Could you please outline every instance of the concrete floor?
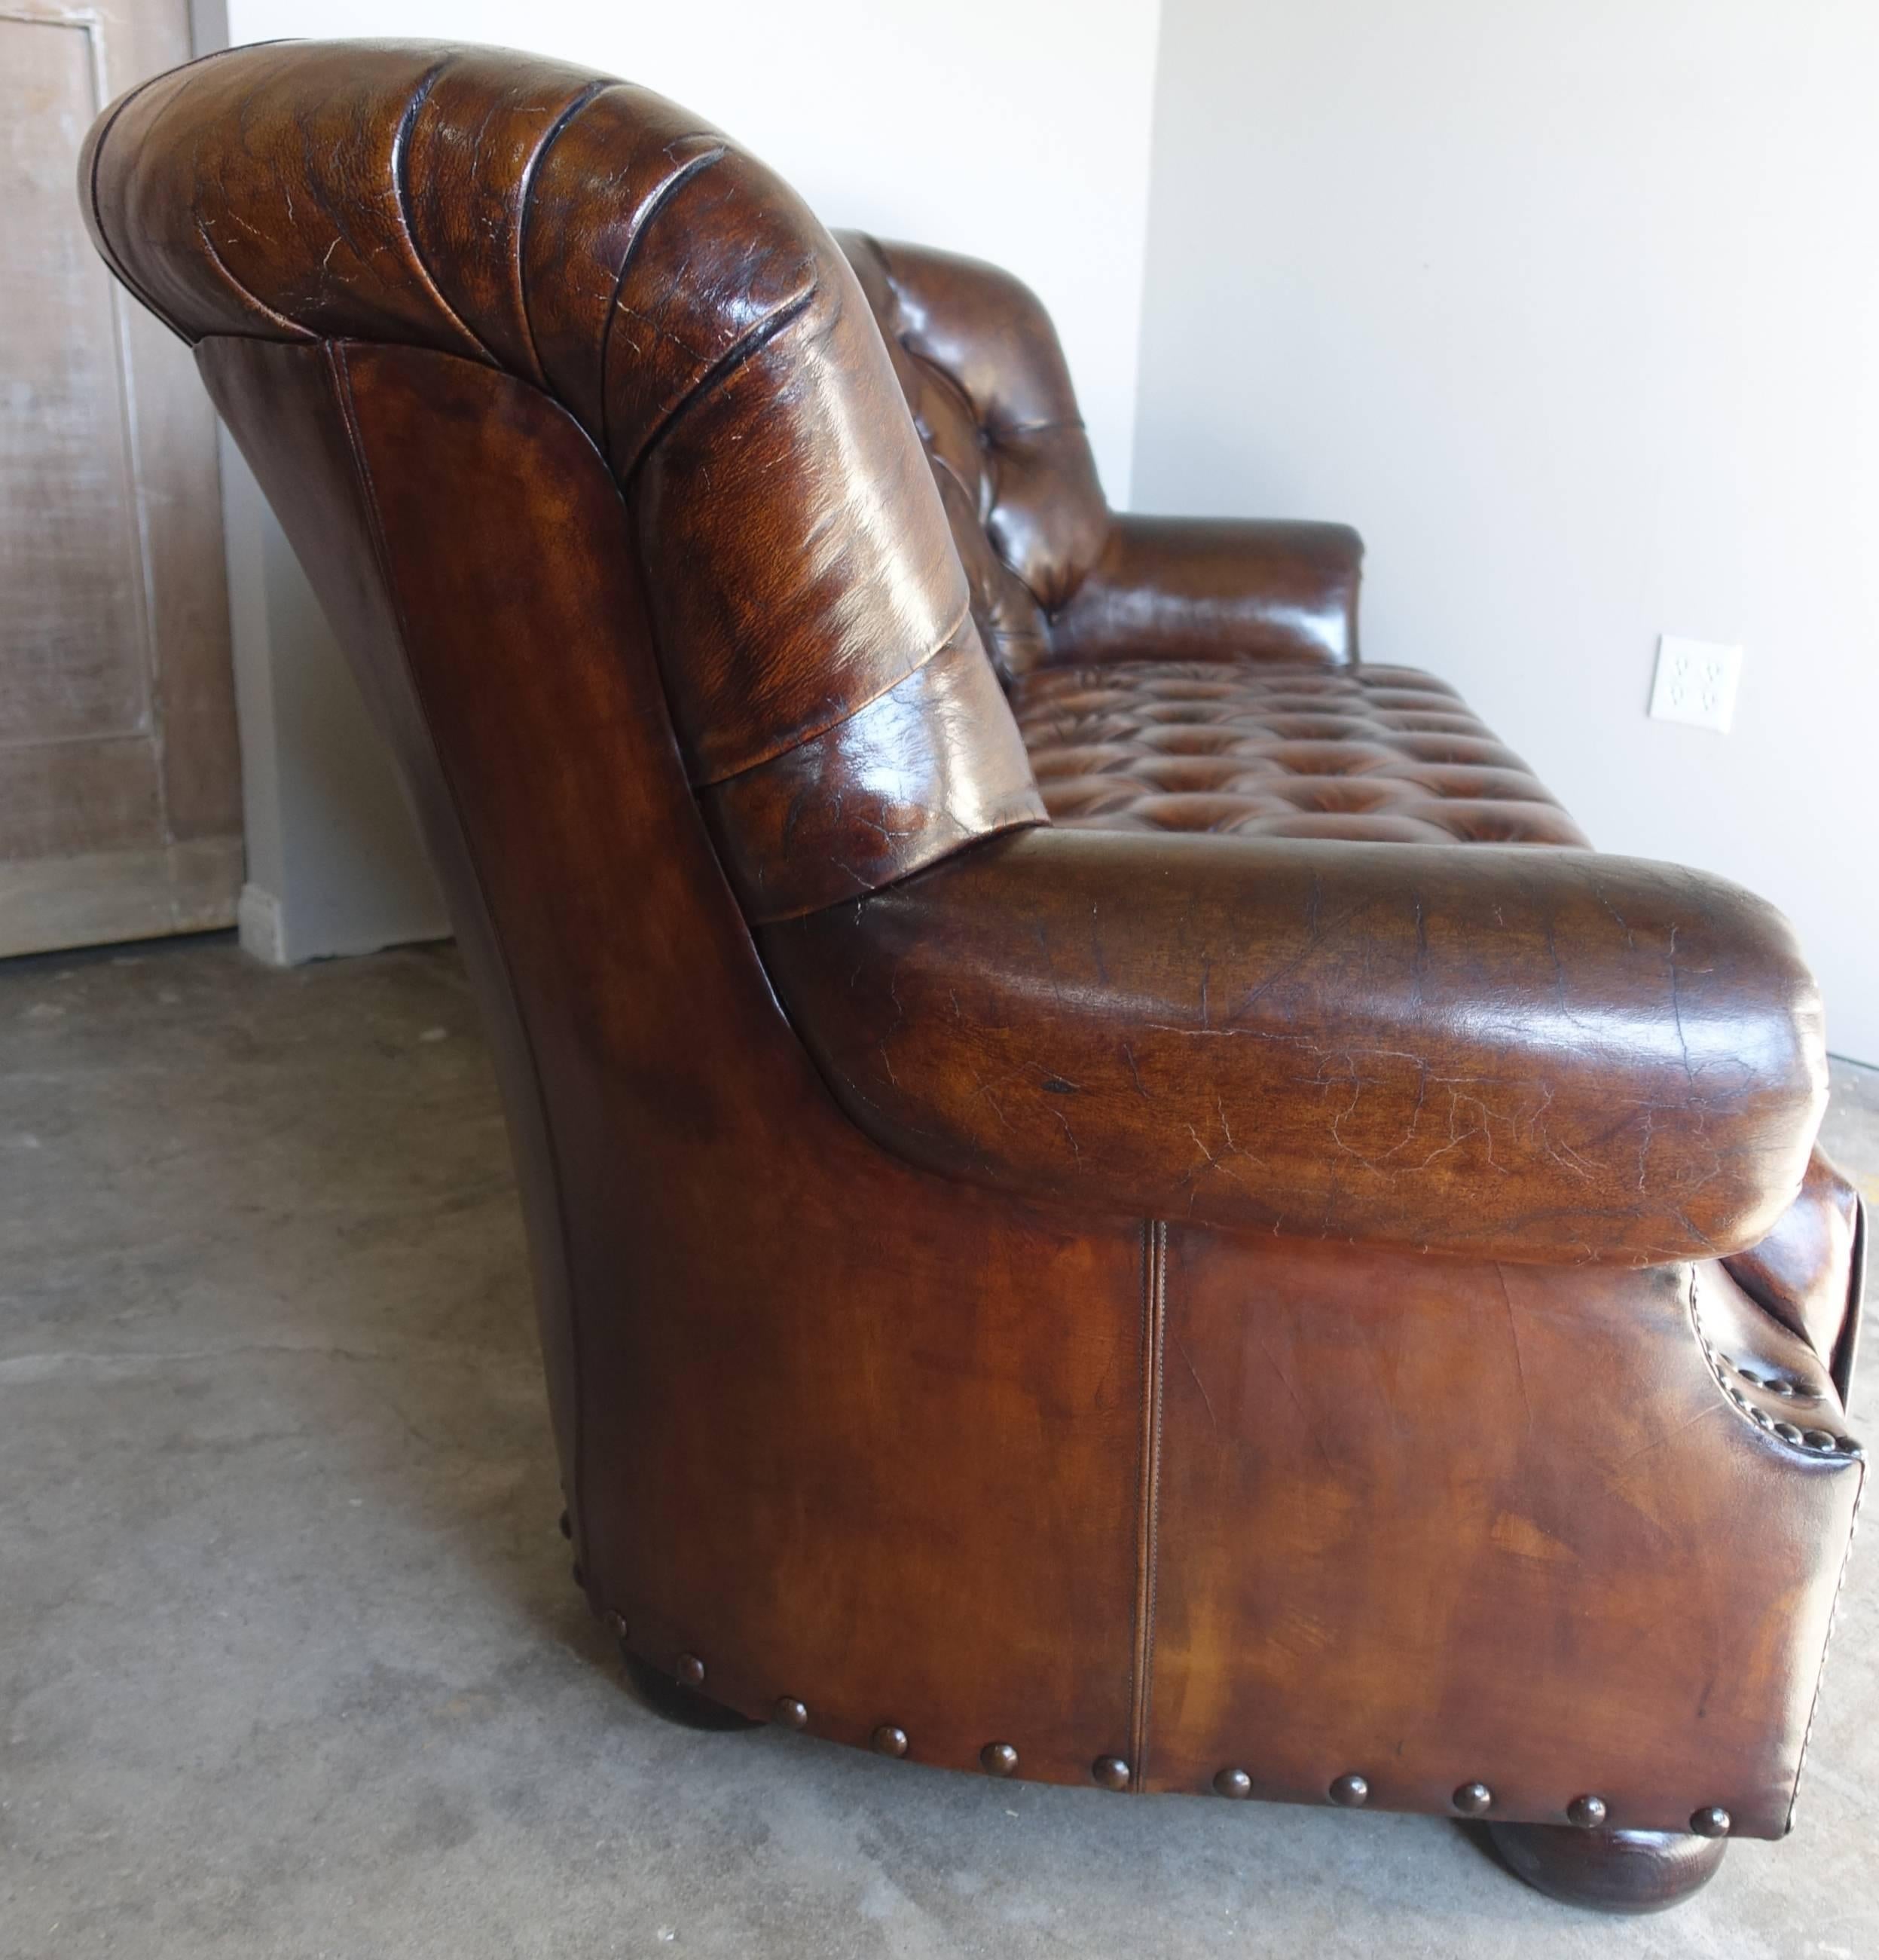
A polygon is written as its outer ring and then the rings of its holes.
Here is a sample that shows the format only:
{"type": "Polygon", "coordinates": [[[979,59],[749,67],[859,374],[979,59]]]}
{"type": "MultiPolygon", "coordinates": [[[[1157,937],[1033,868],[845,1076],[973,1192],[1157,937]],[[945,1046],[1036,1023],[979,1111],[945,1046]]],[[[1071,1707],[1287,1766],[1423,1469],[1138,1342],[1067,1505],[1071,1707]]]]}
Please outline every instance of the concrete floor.
{"type": "MultiPolygon", "coordinates": [[[[1738,1844],[1706,1894],[1666,1917],[1620,1924],[1546,1903],[1505,1877],[1460,1828],[1435,1820],[1162,1799],[1144,1803],[919,1770],[771,1731],[703,1737],[662,1724],[634,1702],[568,1579],[510,1167],[472,1002],[451,953],[421,950],[275,973],[217,940],[0,966],[0,1955],[14,1956],[743,1955],[1580,1955],[1879,1956],[1879,1550],[1854,1559],[1795,1836],[1781,1847],[1738,1844]]],[[[1879,1197],[1879,1074],[1842,1069],[1830,1128],[1836,1149],[1879,1197]]],[[[1870,1341],[1863,1407],[1879,1406],[1879,1341],[1870,1341]]]]}

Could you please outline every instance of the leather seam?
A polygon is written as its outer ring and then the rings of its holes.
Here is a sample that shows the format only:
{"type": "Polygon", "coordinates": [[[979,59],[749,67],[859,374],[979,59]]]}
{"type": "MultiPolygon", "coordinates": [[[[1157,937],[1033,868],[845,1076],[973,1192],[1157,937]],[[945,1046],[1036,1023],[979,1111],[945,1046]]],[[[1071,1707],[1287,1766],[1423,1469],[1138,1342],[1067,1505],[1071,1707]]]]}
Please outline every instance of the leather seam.
{"type": "MultiPolygon", "coordinates": [[[[300,338],[288,344],[306,345],[316,341],[318,336],[262,301],[231,271],[200,216],[195,218],[194,228],[211,264],[230,289],[241,301],[269,322],[300,338]]],[[[247,337],[272,339],[272,336],[254,336],[247,337]]]]}
{"type": "MultiPolygon", "coordinates": [[[[109,116],[93,144],[84,196],[95,224],[95,235],[109,269],[142,305],[186,346],[197,344],[154,302],[144,284],[129,271],[122,253],[108,231],[98,195],[98,174],[107,144],[126,110],[159,82],[171,80],[188,71],[237,50],[227,48],[208,50],[183,63],[134,84],[99,112],[109,116]]],[[[245,44],[248,49],[283,45],[283,37],[245,44]]]]}
{"type": "Polygon", "coordinates": [[[513,256],[516,305],[536,385],[547,390],[547,377],[536,342],[529,304],[526,274],[526,254],[529,222],[533,205],[535,180],[547,154],[568,127],[599,95],[616,84],[605,77],[591,80],[562,110],[544,134],[525,164],[517,186],[513,256]]]}
{"type": "MultiPolygon", "coordinates": [[[[615,472],[630,504],[634,499],[638,476],[654,450],[665,441],[675,426],[706,397],[728,381],[809,310],[822,288],[818,278],[804,291],[744,333],[698,377],[688,392],[647,431],[631,462],[615,472]]],[[[619,309],[617,298],[609,321],[619,309]]]]}
{"type": "Polygon", "coordinates": [[[1130,1789],[1138,1793],[1146,1788],[1158,1573],[1158,1544],[1162,1425],[1162,1389],[1165,1336],[1167,1226],[1162,1222],[1147,1220],[1143,1225],[1143,1379],[1140,1431],[1137,1577],[1132,1666],[1130,1751],[1130,1789]]]}
{"type": "Polygon", "coordinates": [[[599,426],[596,447],[609,472],[614,474],[611,456],[610,405],[608,389],[608,365],[612,339],[627,278],[645,234],[671,199],[695,177],[721,161],[729,152],[727,145],[722,145],[690,158],[653,192],[639,215],[622,249],[601,332],[595,369],[599,426]]]}
{"type": "Polygon", "coordinates": [[[1820,1664],[1783,1825],[1783,1836],[1792,1831],[1799,1791],[1825,1682],[1827,1662],[1860,1518],[1866,1486],[1865,1464],[1860,1464],[1860,1479],[1849,1519],[1848,1539],[1841,1563],[1822,1647],[1820,1664]]]}
{"type": "Polygon", "coordinates": [[[447,320],[471,342],[483,360],[501,371],[505,366],[445,296],[418,241],[409,198],[409,142],[415,123],[440,79],[456,62],[455,54],[446,55],[423,76],[401,115],[394,132],[390,163],[394,207],[414,268],[428,293],[447,320]]]}
{"type": "Polygon", "coordinates": [[[698,792],[720,789],[774,764],[835,733],[879,702],[924,673],[943,654],[966,645],[965,632],[971,623],[969,596],[959,615],[924,657],[867,697],[846,707],[843,713],[813,730],[772,749],[758,759],[720,775],[694,779],[692,786],[698,792]]]}

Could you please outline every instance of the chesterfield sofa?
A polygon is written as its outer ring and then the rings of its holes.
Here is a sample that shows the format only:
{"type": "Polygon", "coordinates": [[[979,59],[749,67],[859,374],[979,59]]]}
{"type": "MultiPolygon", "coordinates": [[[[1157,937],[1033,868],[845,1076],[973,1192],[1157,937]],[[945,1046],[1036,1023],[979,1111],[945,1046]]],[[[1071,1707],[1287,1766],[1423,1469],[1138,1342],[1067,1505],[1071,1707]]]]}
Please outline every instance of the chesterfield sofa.
{"type": "Polygon", "coordinates": [[[1023,285],[981,262],[825,229],[776,177],[698,117],[636,87],[543,60],[466,47],[368,43],[253,46],[208,58],[132,91],[92,131],[81,185],[97,246],[122,284],[181,336],[304,562],[402,762],[488,1020],[523,1182],[577,1581],[666,1712],[724,1727],[765,1720],[920,1764],[1130,1792],[1398,1809],[1480,1821],[1521,1877],[1580,1903],[1648,1910],[1693,1891],[1737,1837],[1788,1830],[1865,1462],[1847,1422],[1864,1231],[1856,1195],[1814,1147],[1826,1080],[1817,994],[1780,916],[1715,877],[1594,851],[1564,810],[1439,679],[1358,659],[1359,539],[1336,525],[1142,517],[1107,508],[1051,323],[1023,285]]]}

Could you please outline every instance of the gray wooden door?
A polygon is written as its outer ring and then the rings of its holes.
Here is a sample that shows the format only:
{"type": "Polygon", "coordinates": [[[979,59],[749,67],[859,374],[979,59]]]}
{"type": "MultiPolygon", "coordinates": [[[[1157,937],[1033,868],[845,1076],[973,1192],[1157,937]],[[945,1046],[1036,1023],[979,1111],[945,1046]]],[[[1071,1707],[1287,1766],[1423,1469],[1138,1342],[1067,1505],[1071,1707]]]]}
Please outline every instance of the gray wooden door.
{"type": "Polygon", "coordinates": [[[0,954],[216,927],[233,921],[241,881],[240,802],[214,420],[187,350],[113,285],[85,235],[76,188],[77,156],[88,125],[113,94],[189,56],[187,0],[113,0],[80,8],[44,0],[0,0],[0,954]]]}

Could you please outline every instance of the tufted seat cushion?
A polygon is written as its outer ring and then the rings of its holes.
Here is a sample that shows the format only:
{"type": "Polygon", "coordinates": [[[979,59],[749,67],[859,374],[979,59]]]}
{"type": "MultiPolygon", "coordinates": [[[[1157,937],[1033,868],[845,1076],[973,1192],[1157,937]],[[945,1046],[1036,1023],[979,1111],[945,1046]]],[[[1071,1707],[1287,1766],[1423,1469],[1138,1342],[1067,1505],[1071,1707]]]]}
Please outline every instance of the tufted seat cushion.
{"type": "Polygon", "coordinates": [[[1556,800],[1443,682],[1413,669],[1373,666],[1353,670],[1267,663],[1148,660],[1042,669],[1014,681],[1009,696],[1052,822],[1082,828],[1202,832],[1416,843],[1484,842],[1587,846],[1587,838],[1556,800]]]}

